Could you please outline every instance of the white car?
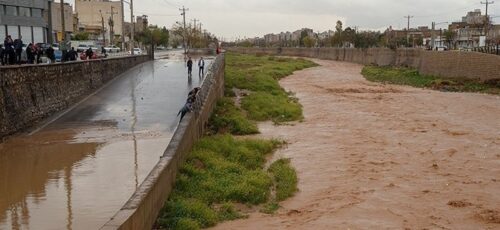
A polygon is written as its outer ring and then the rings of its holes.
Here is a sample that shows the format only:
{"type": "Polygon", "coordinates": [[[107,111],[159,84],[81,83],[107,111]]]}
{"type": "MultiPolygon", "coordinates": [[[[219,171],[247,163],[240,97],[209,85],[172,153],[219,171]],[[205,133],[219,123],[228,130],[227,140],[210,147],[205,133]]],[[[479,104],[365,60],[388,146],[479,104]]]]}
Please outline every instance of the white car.
{"type": "Polygon", "coordinates": [[[117,53],[121,51],[121,49],[119,47],[115,46],[110,46],[103,48],[107,51],[105,52],[112,53],[117,53]]]}
{"type": "MultiPolygon", "coordinates": [[[[139,48],[134,48],[134,55],[142,55],[142,50],[139,48]]],[[[128,51],[128,54],[131,54],[131,51],[128,51]]]]}

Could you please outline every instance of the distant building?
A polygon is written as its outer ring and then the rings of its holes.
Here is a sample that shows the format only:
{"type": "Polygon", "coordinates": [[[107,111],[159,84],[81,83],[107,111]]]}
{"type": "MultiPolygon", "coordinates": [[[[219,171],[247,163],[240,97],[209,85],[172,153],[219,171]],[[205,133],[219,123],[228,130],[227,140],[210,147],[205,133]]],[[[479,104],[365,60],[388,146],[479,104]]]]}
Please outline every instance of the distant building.
{"type": "Polygon", "coordinates": [[[470,25],[473,24],[483,24],[486,20],[486,15],[482,15],[480,9],[476,9],[476,10],[469,12],[468,12],[466,16],[462,17],[462,22],[470,25]]]}
{"type": "Polygon", "coordinates": [[[123,35],[122,26],[122,11],[121,13],[122,6],[121,1],[99,0],[75,0],[75,10],[78,15],[80,31],[88,32],[94,34],[97,38],[102,39],[102,23],[104,20],[104,28],[106,41],[110,41],[110,37],[113,37],[113,41],[117,41],[123,35]]]}
{"type": "Polygon", "coordinates": [[[49,22],[48,18],[49,2],[48,0],[31,0],[29,1],[25,0],[21,1],[9,0],[0,0],[0,38],[3,40],[7,35],[11,35],[14,40],[22,36],[24,43],[42,43],[47,42],[47,34],[50,34],[49,29],[49,22]]]}
{"type": "Polygon", "coordinates": [[[143,32],[149,26],[148,17],[147,15],[141,15],[143,16],[138,16],[136,17],[135,28],[135,32],[138,33],[143,32]]]}
{"type": "Polygon", "coordinates": [[[500,25],[489,25],[486,15],[482,15],[481,10],[477,9],[473,11],[468,12],[466,16],[462,17],[461,21],[453,23],[449,25],[449,30],[453,32],[454,36],[454,45],[458,48],[470,48],[477,47],[485,44],[481,44],[481,37],[483,37],[489,42],[498,43],[500,39],[500,25]]]}
{"type": "MultiPolygon", "coordinates": [[[[60,42],[59,41],[62,36],[60,32],[62,32],[61,9],[61,4],[56,2],[52,2],[51,4],[51,8],[52,30],[51,35],[54,41],[60,42]]],[[[65,3],[64,6],[65,29],[65,33],[70,34],[74,32],[74,25],[73,8],[69,3],[65,3]]]]}
{"type": "Polygon", "coordinates": [[[442,46],[443,36],[443,31],[437,29],[433,30],[426,26],[420,26],[416,28],[410,28],[409,30],[405,29],[399,30],[393,29],[391,25],[385,32],[385,37],[392,40],[397,41],[405,41],[409,36],[410,40],[411,46],[431,46],[431,42],[433,35],[437,46],[442,46]]]}

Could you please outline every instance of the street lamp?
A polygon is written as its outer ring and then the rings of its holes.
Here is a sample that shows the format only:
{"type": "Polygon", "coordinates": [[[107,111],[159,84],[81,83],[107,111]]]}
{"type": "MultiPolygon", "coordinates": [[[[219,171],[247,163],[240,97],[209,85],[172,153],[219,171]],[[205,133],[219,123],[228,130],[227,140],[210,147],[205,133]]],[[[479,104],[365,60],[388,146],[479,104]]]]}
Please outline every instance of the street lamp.
{"type": "Polygon", "coordinates": [[[101,10],[99,10],[99,12],[101,16],[102,29],[103,41],[104,46],[106,46],[105,31],[104,22],[104,18],[101,10]]]}
{"type": "MultiPolygon", "coordinates": [[[[131,42],[131,48],[130,46],[131,51],[131,55],[134,55],[134,42],[135,26],[134,22],[133,7],[133,0],[130,0],[130,2],[123,0],[121,1],[130,5],[131,17],[131,42]]],[[[123,31],[122,32],[123,34],[123,31]]]]}

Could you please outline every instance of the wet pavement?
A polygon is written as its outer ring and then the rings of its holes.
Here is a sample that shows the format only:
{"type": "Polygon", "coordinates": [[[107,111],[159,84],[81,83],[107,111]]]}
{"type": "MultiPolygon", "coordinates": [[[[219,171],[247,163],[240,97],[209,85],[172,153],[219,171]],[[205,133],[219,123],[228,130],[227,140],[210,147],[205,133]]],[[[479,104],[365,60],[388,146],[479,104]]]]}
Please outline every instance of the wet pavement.
{"type": "MultiPolygon", "coordinates": [[[[109,220],[126,202],[157,162],[168,144],[178,122],[177,112],[183,106],[188,92],[203,80],[195,73],[191,80],[188,80],[183,58],[180,53],[164,53],[161,59],[140,65],[130,70],[58,118],[30,134],[19,135],[8,140],[0,145],[0,229],[97,229],[109,220]]],[[[205,64],[210,65],[212,60],[208,59],[205,64]]]]}

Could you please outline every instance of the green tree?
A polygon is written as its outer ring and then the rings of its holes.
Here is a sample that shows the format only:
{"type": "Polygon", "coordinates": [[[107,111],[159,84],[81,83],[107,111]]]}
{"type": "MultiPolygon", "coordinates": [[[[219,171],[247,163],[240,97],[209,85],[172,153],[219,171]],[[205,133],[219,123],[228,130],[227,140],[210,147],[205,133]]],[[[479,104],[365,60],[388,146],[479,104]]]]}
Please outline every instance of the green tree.
{"type": "Polygon", "coordinates": [[[80,41],[85,40],[89,40],[90,35],[88,34],[90,33],[85,32],[82,32],[74,34],[72,40],[80,41]]]}
{"type": "Polygon", "coordinates": [[[310,47],[314,47],[316,43],[316,39],[310,36],[308,36],[304,38],[303,41],[304,46],[310,48],[310,47]]]}

